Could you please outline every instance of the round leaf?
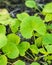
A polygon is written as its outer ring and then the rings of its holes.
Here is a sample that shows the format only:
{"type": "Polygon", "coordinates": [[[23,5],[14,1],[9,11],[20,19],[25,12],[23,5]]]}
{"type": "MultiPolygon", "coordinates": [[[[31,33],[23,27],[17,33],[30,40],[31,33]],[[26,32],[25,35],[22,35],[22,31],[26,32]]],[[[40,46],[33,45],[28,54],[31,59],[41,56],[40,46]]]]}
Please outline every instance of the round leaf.
{"type": "Polygon", "coordinates": [[[25,62],[24,62],[20,60],[17,61],[13,64],[16,65],[25,65],[25,62]]]}
{"type": "Polygon", "coordinates": [[[9,39],[7,40],[18,45],[20,41],[20,37],[18,35],[11,33],[12,34],[8,34],[7,38],[9,39]]]}
{"type": "Polygon", "coordinates": [[[43,45],[45,45],[52,44],[52,34],[47,34],[43,36],[43,42],[42,40],[43,45]]]}
{"type": "Polygon", "coordinates": [[[38,52],[38,49],[36,45],[31,45],[30,48],[30,50],[33,52],[31,53],[38,54],[39,50],[38,52]]]}
{"type": "Polygon", "coordinates": [[[17,46],[19,50],[20,55],[23,56],[25,55],[26,49],[27,51],[30,47],[30,43],[28,42],[20,42],[22,43],[17,46]]]}
{"type": "Polygon", "coordinates": [[[46,45],[45,47],[48,53],[51,54],[52,54],[52,45],[46,45]]]}
{"type": "Polygon", "coordinates": [[[25,2],[25,5],[30,8],[36,8],[36,2],[32,0],[31,1],[29,0],[25,2]]]}
{"type": "Polygon", "coordinates": [[[43,14],[45,14],[52,13],[52,2],[47,4],[46,4],[43,9],[43,14]]]}
{"type": "Polygon", "coordinates": [[[6,34],[6,27],[4,25],[0,25],[0,34],[6,34]]]}
{"type": "Polygon", "coordinates": [[[38,62],[34,62],[30,65],[40,65],[38,62]]]}
{"type": "Polygon", "coordinates": [[[28,17],[22,20],[24,21],[21,23],[21,28],[20,29],[22,30],[20,30],[23,37],[26,38],[31,38],[32,36],[32,34],[34,30],[38,32],[39,34],[44,35],[46,32],[46,27],[44,23],[43,22],[40,17],[32,16],[30,16],[28,17]],[[28,29],[27,30],[27,28],[28,28],[28,29]]]}
{"type": "Polygon", "coordinates": [[[11,30],[14,34],[15,33],[18,31],[18,27],[19,27],[21,22],[17,19],[16,20],[11,22],[10,25],[11,30]]]}
{"type": "Polygon", "coordinates": [[[2,50],[7,56],[8,58],[13,59],[14,59],[19,56],[19,51],[17,47],[14,43],[8,42],[8,44],[3,47],[2,50]]]}
{"type": "Polygon", "coordinates": [[[5,55],[0,55],[0,65],[7,65],[7,59],[5,55]]]}
{"type": "Polygon", "coordinates": [[[25,18],[30,16],[26,13],[24,12],[20,14],[17,14],[18,19],[21,21],[23,21],[24,17],[25,18]]]}
{"type": "Polygon", "coordinates": [[[7,43],[7,38],[4,34],[0,34],[0,48],[4,47],[7,43]]]}

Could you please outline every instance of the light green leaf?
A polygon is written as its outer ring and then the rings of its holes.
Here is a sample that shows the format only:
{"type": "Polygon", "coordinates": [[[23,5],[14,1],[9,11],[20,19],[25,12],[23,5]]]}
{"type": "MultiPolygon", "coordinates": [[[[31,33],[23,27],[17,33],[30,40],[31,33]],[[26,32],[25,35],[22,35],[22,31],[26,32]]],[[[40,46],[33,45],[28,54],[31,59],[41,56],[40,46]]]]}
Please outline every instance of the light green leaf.
{"type": "Polygon", "coordinates": [[[42,40],[43,45],[45,45],[52,44],[52,34],[47,34],[43,36],[43,42],[42,40]]]}
{"type": "Polygon", "coordinates": [[[3,47],[2,50],[7,56],[8,58],[13,59],[17,58],[19,55],[19,51],[17,47],[14,43],[8,42],[8,44],[3,47]]]}
{"type": "Polygon", "coordinates": [[[36,46],[38,46],[38,47],[42,46],[42,37],[38,37],[35,41],[36,46]]]}
{"type": "Polygon", "coordinates": [[[18,45],[20,41],[20,37],[17,35],[12,33],[7,35],[8,41],[9,41],[16,44],[17,45],[18,45]]]}
{"type": "Polygon", "coordinates": [[[13,64],[16,65],[25,65],[25,62],[24,62],[20,60],[17,61],[13,64]]]}
{"type": "Polygon", "coordinates": [[[41,65],[37,62],[32,62],[32,64],[30,65],[41,65]]]}
{"type": "Polygon", "coordinates": [[[6,27],[4,25],[0,25],[0,34],[6,34],[6,27]]]}
{"type": "Polygon", "coordinates": [[[10,16],[7,10],[5,9],[1,9],[0,14],[0,24],[8,25],[9,23],[10,16]]]}
{"type": "Polygon", "coordinates": [[[17,18],[21,21],[23,21],[24,17],[25,18],[30,16],[25,12],[24,12],[20,14],[17,14],[17,18]]]}
{"type": "Polygon", "coordinates": [[[7,38],[4,34],[0,34],[0,49],[6,45],[7,43],[7,38]]]}
{"type": "Polygon", "coordinates": [[[39,52],[46,55],[49,53],[47,52],[45,52],[47,51],[43,48],[41,48],[40,47],[39,52]]]}
{"type": "Polygon", "coordinates": [[[52,24],[48,24],[50,25],[47,25],[47,29],[52,30],[52,24]]]}
{"type": "Polygon", "coordinates": [[[48,53],[51,54],[52,54],[52,45],[46,45],[45,47],[48,53]]]}
{"type": "Polygon", "coordinates": [[[47,4],[46,4],[43,9],[43,14],[45,14],[45,15],[49,13],[52,13],[52,2],[47,4]]]}
{"type": "Polygon", "coordinates": [[[52,21],[52,14],[47,14],[45,17],[45,21],[47,22],[52,21]]]}
{"type": "Polygon", "coordinates": [[[46,33],[46,29],[45,25],[41,19],[42,18],[34,16],[30,16],[26,18],[25,18],[21,24],[21,28],[19,29],[21,29],[21,33],[24,38],[28,38],[32,37],[32,34],[33,30],[37,31],[39,34],[44,35],[46,33]],[[27,28],[28,28],[28,29],[27,30],[27,28]]]}
{"type": "Polygon", "coordinates": [[[17,46],[19,50],[20,55],[23,56],[24,56],[26,51],[30,48],[30,43],[28,42],[20,42],[22,43],[17,46]]]}
{"type": "Polygon", "coordinates": [[[29,0],[25,2],[25,5],[30,8],[36,8],[36,6],[37,6],[35,1],[31,0],[29,0]]]}
{"type": "Polygon", "coordinates": [[[4,55],[0,55],[0,65],[7,65],[7,57],[4,55]]]}
{"type": "Polygon", "coordinates": [[[18,27],[19,27],[21,22],[17,19],[16,20],[11,22],[10,25],[11,30],[14,34],[15,33],[18,31],[18,27]]]}
{"type": "Polygon", "coordinates": [[[31,45],[30,48],[30,50],[33,52],[31,53],[38,54],[39,50],[38,52],[38,49],[36,45],[31,45]]]}
{"type": "Polygon", "coordinates": [[[47,60],[52,60],[52,55],[47,55],[49,56],[45,56],[44,59],[47,60]]]}
{"type": "Polygon", "coordinates": [[[42,19],[39,17],[34,16],[33,21],[34,26],[34,30],[38,32],[37,33],[41,34],[39,35],[44,35],[46,32],[46,28],[45,24],[44,24],[42,19]]]}

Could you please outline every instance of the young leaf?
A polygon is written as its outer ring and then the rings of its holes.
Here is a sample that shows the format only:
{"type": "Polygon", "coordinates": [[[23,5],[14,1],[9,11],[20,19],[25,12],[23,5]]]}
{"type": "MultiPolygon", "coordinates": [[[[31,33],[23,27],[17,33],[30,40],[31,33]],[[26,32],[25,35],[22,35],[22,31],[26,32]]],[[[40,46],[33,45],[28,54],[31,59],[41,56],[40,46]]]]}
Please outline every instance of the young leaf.
{"type": "Polygon", "coordinates": [[[8,41],[9,41],[16,44],[17,45],[18,45],[20,41],[20,37],[18,35],[11,33],[12,34],[8,34],[7,39],[8,37],[8,41]]]}
{"type": "Polygon", "coordinates": [[[6,34],[6,27],[4,25],[0,25],[0,34],[6,34]]]}
{"type": "Polygon", "coordinates": [[[19,55],[19,51],[17,47],[14,43],[8,42],[8,44],[3,47],[2,50],[7,56],[8,58],[13,59],[17,58],[19,55]]]}
{"type": "Polygon", "coordinates": [[[36,8],[36,6],[37,6],[35,1],[31,0],[29,0],[25,2],[25,5],[30,8],[36,8]]]}
{"type": "Polygon", "coordinates": [[[36,46],[38,46],[38,47],[42,46],[42,37],[38,37],[35,41],[36,46]]]}
{"type": "Polygon", "coordinates": [[[52,34],[47,34],[43,36],[43,42],[42,40],[43,45],[45,45],[52,44],[52,34]]]}
{"type": "Polygon", "coordinates": [[[41,65],[37,62],[32,62],[31,65],[41,65]]]}
{"type": "Polygon", "coordinates": [[[25,12],[24,12],[20,14],[17,14],[17,18],[21,21],[23,21],[24,17],[25,18],[30,16],[25,12]]]}
{"type": "Polygon", "coordinates": [[[48,29],[52,30],[52,24],[48,24],[50,25],[47,25],[47,29],[48,29]]]}
{"type": "Polygon", "coordinates": [[[10,16],[7,10],[5,9],[1,9],[0,14],[0,22],[1,24],[8,25],[9,23],[10,16]]]}
{"type": "Polygon", "coordinates": [[[40,47],[39,52],[46,55],[49,53],[47,52],[45,52],[47,51],[43,48],[41,48],[40,47]]]}
{"type": "Polygon", "coordinates": [[[43,14],[45,14],[52,13],[52,2],[47,4],[46,4],[43,9],[43,14]]]}
{"type": "Polygon", "coordinates": [[[45,17],[45,21],[47,22],[52,21],[52,14],[47,14],[45,17]]]}
{"type": "Polygon", "coordinates": [[[52,54],[52,45],[46,45],[45,47],[48,53],[51,54],[52,54]]]}
{"type": "Polygon", "coordinates": [[[4,55],[0,55],[0,65],[7,65],[7,57],[4,55]]]}
{"type": "Polygon", "coordinates": [[[49,56],[45,56],[44,59],[47,60],[52,60],[52,55],[47,55],[49,56]]]}
{"type": "Polygon", "coordinates": [[[7,43],[7,38],[4,34],[0,34],[0,49],[6,45],[7,43]]]}
{"type": "Polygon", "coordinates": [[[10,27],[12,32],[15,33],[18,31],[18,27],[19,27],[21,22],[17,19],[15,20],[10,23],[10,27]]]}
{"type": "Polygon", "coordinates": [[[44,35],[46,33],[46,29],[45,25],[41,19],[42,18],[34,16],[30,16],[26,18],[25,18],[21,24],[21,28],[20,29],[22,30],[20,30],[23,37],[26,38],[30,38],[32,35],[33,30],[37,31],[39,34],[44,35]],[[28,28],[28,29],[27,30],[27,28],[28,28]]]}
{"type": "Polygon", "coordinates": [[[37,33],[41,34],[39,35],[44,35],[46,32],[46,28],[45,24],[44,24],[42,19],[39,17],[34,16],[33,21],[34,26],[34,30],[38,32],[37,33]]]}
{"type": "Polygon", "coordinates": [[[17,61],[13,64],[16,65],[25,65],[25,62],[24,62],[20,60],[17,61]]]}
{"type": "Polygon", "coordinates": [[[38,49],[36,45],[31,45],[30,48],[30,50],[33,52],[31,53],[38,54],[39,50],[38,52],[38,49]]]}
{"type": "Polygon", "coordinates": [[[23,56],[24,56],[26,51],[30,48],[30,43],[28,42],[20,42],[22,43],[17,46],[19,50],[20,55],[23,56]]]}

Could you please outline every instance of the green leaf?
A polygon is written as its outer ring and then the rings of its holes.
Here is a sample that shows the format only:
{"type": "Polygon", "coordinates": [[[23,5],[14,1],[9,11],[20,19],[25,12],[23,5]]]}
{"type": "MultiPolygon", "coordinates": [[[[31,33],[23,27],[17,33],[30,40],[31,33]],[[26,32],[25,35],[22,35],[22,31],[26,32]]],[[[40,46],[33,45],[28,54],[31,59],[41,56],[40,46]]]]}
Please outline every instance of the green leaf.
{"type": "Polygon", "coordinates": [[[4,25],[0,25],[0,34],[6,34],[6,27],[4,25]]]}
{"type": "Polygon", "coordinates": [[[30,43],[28,42],[20,42],[22,43],[17,46],[19,50],[20,55],[23,56],[24,56],[26,51],[30,48],[30,43]]]}
{"type": "Polygon", "coordinates": [[[45,52],[47,51],[43,48],[41,48],[40,47],[39,52],[46,55],[49,53],[47,52],[45,52]]]}
{"type": "Polygon", "coordinates": [[[16,65],[25,65],[25,62],[24,62],[20,60],[17,61],[13,64],[16,65]]]}
{"type": "Polygon", "coordinates": [[[4,55],[0,55],[0,65],[7,65],[7,57],[4,55]]]}
{"type": "Polygon", "coordinates": [[[43,9],[43,14],[45,14],[52,13],[52,2],[47,4],[46,4],[43,9]]]}
{"type": "Polygon", "coordinates": [[[7,38],[4,34],[0,34],[0,49],[6,45],[7,43],[7,38]]]}
{"type": "Polygon", "coordinates": [[[47,55],[49,56],[45,56],[44,59],[47,60],[52,60],[52,55],[47,55]]]}
{"type": "Polygon", "coordinates": [[[24,17],[25,18],[30,16],[25,12],[24,12],[20,14],[17,14],[17,18],[21,21],[23,21],[24,17]]]}
{"type": "Polygon", "coordinates": [[[20,29],[21,33],[24,38],[31,38],[32,36],[33,30],[37,31],[39,34],[44,35],[46,33],[46,29],[45,25],[41,19],[40,17],[32,16],[28,16],[30,17],[25,18],[21,24],[21,28],[20,29]],[[28,28],[28,29],[27,30],[27,28],[28,28]]]}
{"type": "Polygon", "coordinates": [[[17,45],[18,45],[20,41],[20,37],[17,35],[12,33],[7,35],[8,41],[9,41],[16,44],[17,45]]]}
{"type": "Polygon", "coordinates": [[[15,20],[10,23],[10,27],[12,32],[15,33],[18,31],[18,27],[19,27],[21,22],[17,19],[15,20]]]}
{"type": "Polygon", "coordinates": [[[36,6],[37,6],[35,1],[31,0],[32,1],[29,0],[25,2],[25,5],[30,8],[36,8],[36,6]]]}
{"type": "Polygon", "coordinates": [[[43,42],[42,40],[43,45],[45,45],[52,44],[52,34],[47,34],[43,36],[43,42]]]}
{"type": "Polygon", "coordinates": [[[30,65],[41,65],[37,62],[32,62],[32,64],[30,65]]]}
{"type": "Polygon", "coordinates": [[[50,25],[47,25],[47,29],[52,30],[52,24],[48,24],[50,25]]]}
{"type": "Polygon", "coordinates": [[[8,25],[9,23],[10,16],[7,10],[5,9],[1,9],[0,14],[0,22],[1,24],[8,25]]]}
{"type": "Polygon", "coordinates": [[[30,49],[32,52],[32,53],[37,54],[39,53],[38,49],[36,45],[32,45],[31,44],[30,49]]]}
{"type": "Polygon", "coordinates": [[[52,54],[52,45],[46,45],[45,47],[48,53],[51,54],[52,54]]]}
{"type": "Polygon", "coordinates": [[[41,34],[39,35],[44,35],[46,32],[46,28],[45,24],[44,24],[42,19],[39,17],[34,16],[33,21],[34,26],[34,30],[38,32],[37,33],[41,34]]]}
{"type": "Polygon", "coordinates": [[[19,51],[17,47],[14,43],[8,42],[7,45],[5,45],[2,49],[2,51],[6,54],[8,58],[13,59],[17,58],[19,55],[19,51]]]}
{"type": "Polygon", "coordinates": [[[45,17],[45,21],[47,22],[52,21],[52,14],[47,14],[45,17]]]}
{"type": "Polygon", "coordinates": [[[38,46],[38,47],[42,46],[42,37],[38,37],[35,41],[36,46],[38,46]]]}

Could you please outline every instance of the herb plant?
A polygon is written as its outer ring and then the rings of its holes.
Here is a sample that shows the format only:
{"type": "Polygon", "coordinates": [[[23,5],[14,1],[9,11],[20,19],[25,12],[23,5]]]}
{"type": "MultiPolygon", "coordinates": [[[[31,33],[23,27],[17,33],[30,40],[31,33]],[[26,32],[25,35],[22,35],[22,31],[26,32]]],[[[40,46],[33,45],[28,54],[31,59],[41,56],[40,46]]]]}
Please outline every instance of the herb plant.
{"type": "Polygon", "coordinates": [[[30,61],[30,65],[42,65],[40,64],[45,65],[50,65],[52,64],[51,60],[52,62],[52,2],[45,5],[44,4],[44,8],[42,8],[42,11],[39,9],[37,4],[36,1],[33,0],[29,1],[31,0],[26,0],[25,3],[26,7],[33,9],[36,11],[37,10],[38,12],[31,16],[27,13],[26,12],[22,12],[22,13],[16,15],[16,18],[14,18],[10,17],[10,16],[6,9],[1,10],[0,13],[0,51],[1,49],[0,54],[0,64],[3,65],[11,64],[12,65],[26,65],[26,63],[21,59],[20,58],[20,57],[25,58],[29,61],[30,61]],[[9,60],[9,59],[14,60],[12,59],[16,59],[17,57],[17,60],[16,61],[11,63],[9,60]],[[43,20],[42,17],[38,14],[40,14],[45,17],[44,18],[43,20]],[[29,40],[33,39],[32,43],[29,41],[27,40],[31,39],[29,40]],[[7,27],[8,25],[8,29],[7,27]]]}

